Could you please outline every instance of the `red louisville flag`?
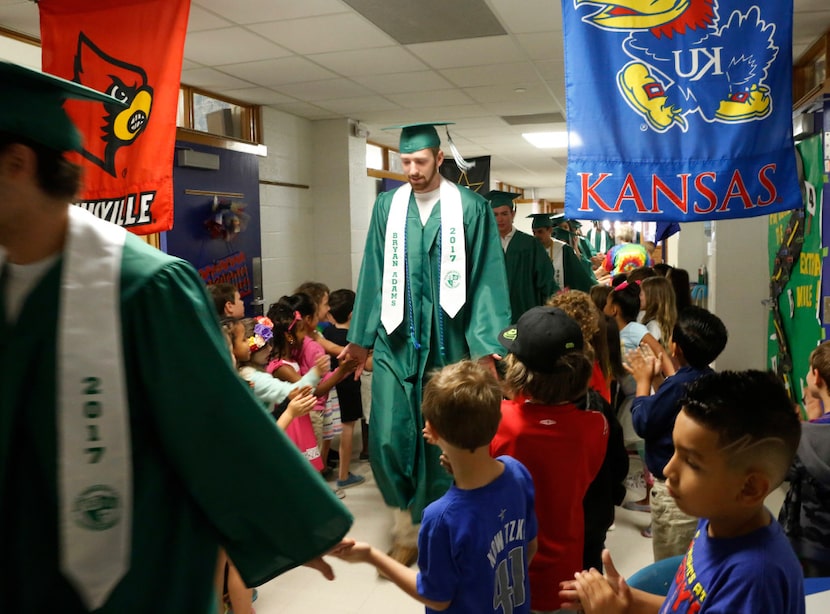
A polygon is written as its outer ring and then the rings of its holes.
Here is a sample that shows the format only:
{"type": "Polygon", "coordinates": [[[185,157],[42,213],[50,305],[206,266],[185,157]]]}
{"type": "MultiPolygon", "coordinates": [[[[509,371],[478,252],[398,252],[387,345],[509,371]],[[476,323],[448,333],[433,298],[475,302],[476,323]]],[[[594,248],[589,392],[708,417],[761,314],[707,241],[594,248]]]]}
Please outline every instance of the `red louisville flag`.
{"type": "Polygon", "coordinates": [[[171,229],[173,222],[173,201],[172,174],[181,68],[190,0],[39,0],[42,49],[42,67],[44,71],[110,94],[126,103],[128,108],[107,108],[105,104],[68,100],[64,107],[84,136],[84,151],[80,154],[69,154],[70,158],[84,167],[84,187],[79,204],[99,217],[120,225],[137,234],[147,234],[171,229]]]}

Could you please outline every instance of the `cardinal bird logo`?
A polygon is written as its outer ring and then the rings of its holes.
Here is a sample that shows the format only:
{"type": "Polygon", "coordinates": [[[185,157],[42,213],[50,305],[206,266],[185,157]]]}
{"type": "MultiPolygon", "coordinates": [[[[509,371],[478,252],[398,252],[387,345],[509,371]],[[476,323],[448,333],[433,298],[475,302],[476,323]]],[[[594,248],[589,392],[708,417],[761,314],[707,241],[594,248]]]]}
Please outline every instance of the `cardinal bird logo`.
{"type": "Polygon", "coordinates": [[[147,82],[146,72],[140,67],[115,58],[105,53],[84,34],[80,32],[74,64],[74,82],[105,92],[126,104],[127,108],[102,103],[106,113],[102,118],[103,123],[100,138],[88,138],[81,155],[112,176],[117,177],[116,154],[120,148],[134,143],[145,129],[150,119],[153,100],[153,89],[147,82]]]}
{"type": "Polygon", "coordinates": [[[774,43],[776,25],[763,20],[761,8],[744,2],[732,2],[736,7],[722,20],[718,6],[730,3],[716,0],[574,0],[575,7],[591,6],[599,9],[581,18],[584,23],[611,33],[628,33],[621,46],[629,60],[616,75],[617,88],[630,107],[645,120],[645,128],[663,133],[675,127],[686,133],[688,127],[687,116],[695,114],[708,123],[735,124],[766,118],[772,111],[772,93],[766,82],[769,69],[777,57],[778,48],[774,43]]]}

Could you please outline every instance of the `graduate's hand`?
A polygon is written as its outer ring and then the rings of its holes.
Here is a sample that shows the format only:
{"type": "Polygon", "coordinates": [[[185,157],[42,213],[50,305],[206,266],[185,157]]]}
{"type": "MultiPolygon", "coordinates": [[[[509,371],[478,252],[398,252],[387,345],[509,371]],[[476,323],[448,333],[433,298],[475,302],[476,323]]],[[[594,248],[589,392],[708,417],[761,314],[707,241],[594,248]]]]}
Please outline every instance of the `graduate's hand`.
{"type": "Polygon", "coordinates": [[[321,556],[307,561],[304,566],[317,570],[328,580],[334,580],[335,576],[332,568],[321,556]]]}
{"type": "Polygon", "coordinates": [[[356,360],[356,366],[354,372],[354,379],[357,380],[363,371],[369,351],[368,349],[353,343],[348,343],[341,353],[337,356],[338,360],[351,359],[356,360]]]}

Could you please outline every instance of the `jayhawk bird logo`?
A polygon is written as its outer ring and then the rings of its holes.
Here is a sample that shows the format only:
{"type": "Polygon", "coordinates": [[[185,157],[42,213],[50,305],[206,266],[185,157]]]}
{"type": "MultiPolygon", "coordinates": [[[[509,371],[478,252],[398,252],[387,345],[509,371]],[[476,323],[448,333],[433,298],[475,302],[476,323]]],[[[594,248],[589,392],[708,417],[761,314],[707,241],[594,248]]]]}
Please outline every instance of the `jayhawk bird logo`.
{"type": "Polygon", "coordinates": [[[107,114],[102,118],[101,138],[87,138],[82,153],[84,157],[114,177],[117,176],[115,160],[117,151],[122,147],[132,144],[145,129],[149,120],[153,101],[153,89],[148,85],[146,72],[140,67],[117,59],[103,52],[84,34],[80,32],[74,64],[74,82],[105,92],[128,105],[126,109],[115,105],[103,104],[107,114]]]}
{"type": "Polygon", "coordinates": [[[775,24],[764,22],[759,6],[742,7],[731,12],[725,19],[721,19],[717,0],[574,0],[574,7],[599,6],[599,10],[582,18],[583,22],[604,30],[629,33],[622,44],[623,51],[631,60],[622,67],[616,75],[618,90],[631,108],[645,118],[645,128],[664,133],[675,126],[684,132],[688,129],[687,117],[694,113],[707,122],[736,123],[761,119],[771,114],[773,101],[769,87],[765,84],[769,68],[776,59],[778,48],[774,42],[775,24]]]}

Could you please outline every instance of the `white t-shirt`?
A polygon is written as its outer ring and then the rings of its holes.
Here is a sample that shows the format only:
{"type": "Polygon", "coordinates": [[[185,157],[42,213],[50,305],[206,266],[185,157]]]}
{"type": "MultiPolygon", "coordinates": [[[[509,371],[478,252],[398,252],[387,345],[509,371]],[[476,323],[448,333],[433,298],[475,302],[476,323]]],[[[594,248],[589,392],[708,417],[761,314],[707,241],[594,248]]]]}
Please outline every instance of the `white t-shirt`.
{"type": "Polygon", "coordinates": [[[417,206],[418,206],[421,221],[424,226],[435,205],[438,201],[440,197],[440,188],[435,188],[437,189],[428,192],[414,193],[417,206]]]}

